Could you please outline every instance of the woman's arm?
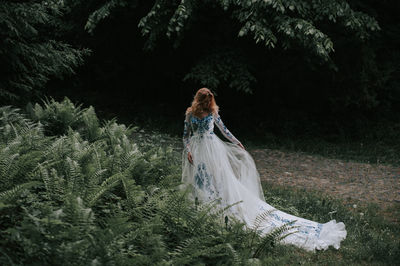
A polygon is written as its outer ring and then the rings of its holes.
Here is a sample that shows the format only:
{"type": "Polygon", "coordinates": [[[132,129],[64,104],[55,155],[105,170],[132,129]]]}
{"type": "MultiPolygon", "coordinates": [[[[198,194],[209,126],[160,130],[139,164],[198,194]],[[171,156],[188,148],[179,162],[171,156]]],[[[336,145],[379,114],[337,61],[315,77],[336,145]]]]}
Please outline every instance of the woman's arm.
{"type": "Polygon", "coordinates": [[[219,114],[217,113],[212,115],[214,115],[214,122],[217,126],[223,135],[230,141],[235,144],[237,144],[241,145],[240,141],[236,139],[233,135],[227,128],[224,124],[219,114]]]}
{"type": "Polygon", "coordinates": [[[186,114],[186,116],[184,122],[183,142],[184,146],[187,150],[189,153],[190,151],[189,141],[191,133],[191,128],[189,124],[189,122],[190,114],[186,114]]]}

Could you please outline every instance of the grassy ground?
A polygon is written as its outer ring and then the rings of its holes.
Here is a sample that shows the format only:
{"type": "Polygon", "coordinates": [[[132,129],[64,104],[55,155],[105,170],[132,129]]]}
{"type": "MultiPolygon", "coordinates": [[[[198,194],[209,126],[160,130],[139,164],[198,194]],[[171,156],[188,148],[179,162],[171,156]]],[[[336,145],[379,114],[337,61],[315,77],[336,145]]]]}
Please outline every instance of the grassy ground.
{"type": "Polygon", "coordinates": [[[339,159],[356,162],[371,163],[390,164],[396,166],[400,166],[400,145],[381,141],[363,141],[359,140],[347,141],[341,140],[330,141],[320,138],[303,137],[295,138],[288,138],[278,137],[271,135],[269,135],[264,138],[254,139],[248,139],[246,142],[249,147],[277,149],[284,151],[299,151],[310,154],[323,156],[329,158],[339,159]]]}
{"type": "Polygon", "coordinates": [[[343,201],[327,197],[319,192],[311,192],[302,190],[290,189],[277,186],[271,183],[264,183],[266,201],[277,208],[292,214],[321,222],[326,222],[332,219],[344,222],[348,233],[339,250],[331,248],[326,251],[320,251],[315,253],[307,252],[293,247],[281,246],[276,248],[270,262],[276,265],[288,264],[309,265],[397,265],[400,257],[400,242],[398,236],[400,232],[400,224],[393,223],[386,220],[379,214],[377,205],[372,204],[362,207],[355,205],[347,205],[343,201]]]}

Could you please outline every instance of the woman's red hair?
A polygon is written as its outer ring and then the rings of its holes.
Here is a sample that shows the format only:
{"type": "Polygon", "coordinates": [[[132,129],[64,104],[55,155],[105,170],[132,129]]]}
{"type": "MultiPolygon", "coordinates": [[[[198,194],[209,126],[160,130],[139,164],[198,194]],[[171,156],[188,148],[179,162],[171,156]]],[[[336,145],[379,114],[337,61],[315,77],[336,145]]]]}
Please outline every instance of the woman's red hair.
{"type": "Polygon", "coordinates": [[[211,112],[216,114],[218,112],[219,108],[217,105],[213,94],[209,89],[205,88],[200,88],[196,93],[192,102],[191,106],[186,110],[186,114],[190,113],[190,112],[194,115],[200,118],[202,114],[207,113],[211,113],[211,112]]]}

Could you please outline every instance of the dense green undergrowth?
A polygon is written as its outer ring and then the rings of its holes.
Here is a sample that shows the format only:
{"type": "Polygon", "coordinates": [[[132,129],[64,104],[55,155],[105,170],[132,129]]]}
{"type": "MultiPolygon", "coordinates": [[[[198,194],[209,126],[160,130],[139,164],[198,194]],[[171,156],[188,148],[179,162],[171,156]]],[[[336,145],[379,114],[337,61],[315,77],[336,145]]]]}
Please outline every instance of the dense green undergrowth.
{"type": "Polygon", "coordinates": [[[180,178],[180,154],[168,143],[169,137],[158,134],[146,134],[139,129],[118,124],[115,120],[100,122],[92,107],[83,109],[66,99],[61,103],[54,100],[28,107],[28,114],[23,114],[18,110],[8,106],[0,108],[0,208],[1,214],[0,261],[1,265],[167,265],[218,264],[246,264],[250,260],[262,260],[288,227],[284,226],[262,238],[253,230],[243,228],[243,224],[224,215],[223,210],[217,212],[213,204],[200,205],[188,200],[185,191],[178,189],[180,178]]]}
{"type": "Polygon", "coordinates": [[[215,211],[213,204],[199,205],[188,200],[184,191],[178,189],[180,178],[180,152],[172,144],[175,139],[159,133],[147,134],[137,127],[127,127],[113,120],[100,122],[93,108],[80,108],[66,99],[62,102],[48,101],[41,105],[29,106],[26,113],[11,107],[0,107],[0,264],[6,265],[219,265],[311,264],[366,264],[393,264],[400,255],[398,235],[400,231],[399,225],[387,223],[371,209],[352,211],[340,202],[313,193],[295,192],[271,186],[266,190],[267,201],[277,207],[293,214],[324,222],[334,218],[347,224],[348,236],[339,250],[312,253],[290,246],[282,246],[277,243],[285,228],[261,238],[252,229],[245,229],[241,223],[224,215],[222,211],[215,211]]]}

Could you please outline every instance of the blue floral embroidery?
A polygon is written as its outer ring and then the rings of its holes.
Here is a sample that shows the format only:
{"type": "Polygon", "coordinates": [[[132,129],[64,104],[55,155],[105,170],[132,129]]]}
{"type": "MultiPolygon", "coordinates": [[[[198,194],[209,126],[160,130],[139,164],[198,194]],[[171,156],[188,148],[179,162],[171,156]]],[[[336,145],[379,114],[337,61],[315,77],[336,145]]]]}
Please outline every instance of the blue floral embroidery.
{"type": "Polygon", "coordinates": [[[270,215],[275,218],[275,220],[281,221],[281,222],[286,223],[293,222],[288,219],[285,219],[281,217],[274,213],[273,213],[270,215]]]}
{"type": "Polygon", "coordinates": [[[211,184],[210,181],[211,177],[207,172],[205,163],[201,162],[202,163],[199,163],[197,167],[197,171],[195,175],[195,181],[197,186],[201,189],[206,189],[210,194],[214,194],[214,191],[211,189],[210,184],[211,184]]]}
{"type": "Polygon", "coordinates": [[[318,223],[317,226],[304,226],[299,228],[298,231],[301,233],[308,235],[312,232],[314,231],[316,237],[319,238],[320,234],[321,231],[323,226],[322,224],[318,223]]]}
{"type": "Polygon", "coordinates": [[[213,130],[212,129],[210,126],[211,125],[210,121],[212,120],[212,113],[211,113],[205,117],[201,118],[196,118],[198,117],[191,116],[191,120],[193,128],[193,131],[198,133],[199,134],[203,134],[213,130]]]}
{"type": "Polygon", "coordinates": [[[323,225],[320,223],[318,223],[316,230],[315,228],[316,234],[316,236],[319,238],[323,225]]]}
{"type": "MultiPolygon", "coordinates": [[[[318,222],[317,226],[309,225],[305,225],[298,228],[298,232],[301,233],[308,235],[313,231],[315,232],[315,236],[318,238],[319,238],[321,230],[322,230],[323,224],[319,223],[318,222]]],[[[288,219],[283,218],[280,216],[274,213],[271,214],[271,215],[276,221],[280,221],[284,223],[288,223],[293,221],[292,219],[292,221],[288,219]]],[[[265,211],[266,210],[261,204],[259,207],[260,212],[261,211],[265,211]]],[[[271,226],[277,226],[272,222],[271,222],[271,226]]]]}
{"type": "Polygon", "coordinates": [[[187,114],[184,123],[183,142],[186,149],[190,152],[190,139],[191,135],[203,138],[204,136],[208,138],[212,138],[214,134],[213,130],[214,128],[214,123],[217,125],[223,135],[230,141],[235,144],[239,144],[240,143],[232,134],[226,127],[222,121],[220,115],[211,113],[206,116],[202,118],[196,117],[191,114],[187,114]]]}
{"type": "Polygon", "coordinates": [[[309,233],[310,232],[303,227],[299,227],[301,228],[298,228],[298,232],[301,233],[308,235],[309,233]]]}
{"type": "MultiPolygon", "coordinates": [[[[273,219],[274,217],[276,221],[280,221],[284,223],[286,223],[293,222],[288,219],[285,219],[278,215],[274,213],[273,213],[269,215],[273,217],[273,219]]],[[[266,210],[262,205],[259,205],[259,210],[263,211],[267,211],[266,210]]],[[[271,226],[276,227],[276,224],[271,221],[271,226]]]]}

